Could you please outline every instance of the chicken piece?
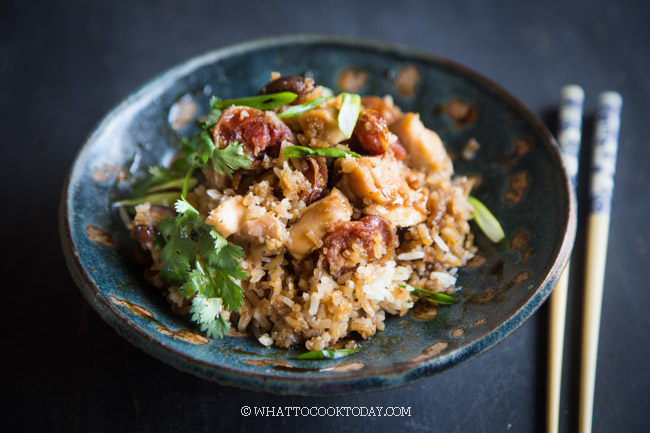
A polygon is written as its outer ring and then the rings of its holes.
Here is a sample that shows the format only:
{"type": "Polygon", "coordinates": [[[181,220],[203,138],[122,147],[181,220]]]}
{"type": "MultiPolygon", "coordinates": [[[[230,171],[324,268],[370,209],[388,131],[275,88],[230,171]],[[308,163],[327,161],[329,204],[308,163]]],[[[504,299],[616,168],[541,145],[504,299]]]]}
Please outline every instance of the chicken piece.
{"type": "Polygon", "coordinates": [[[396,169],[393,163],[395,161],[391,154],[373,157],[349,158],[336,160],[335,164],[341,171],[342,177],[338,184],[338,186],[351,200],[368,204],[372,202],[383,204],[388,204],[397,196],[401,182],[398,172],[390,171],[396,169]]]}
{"type": "Polygon", "coordinates": [[[287,233],[286,226],[276,217],[267,213],[256,218],[248,219],[251,215],[246,207],[242,204],[243,198],[240,196],[235,196],[224,201],[216,208],[211,211],[205,221],[208,224],[214,226],[218,233],[227,238],[233,235],[238,236],[259,245],[265,244],[269,250],[279,248],[284,245],[287,238],[287,233]]]}
{"type": "Polygon", "coordinates": [[[361,220],[344,222],[333,225],[325,240],[320,260],[324,261],[332,275],[337,277],[344,273],[352,271],[361,265],[390,258],[394,252],[396,236],[393,229],[384,218],[377,216],[365,216],[361,220]]]}
{"type": "Polygon", "coordinates": [[[337,144],[347,139],[340,130],[338,124],[338,110],[333,106],[330,107],[315,109],[298,116],[298,122],[308,140],[318,139],[332,144],[337,144]]]}
{"type": "Polygon", "coordinates": [[[370,215],[376,215],[389,221],[394,225],[398,227],[410,227],[426,220],[426,214],[419,208],[404,205],[392,206],[387,206],[372,204],[364,208],[364,213],[370,215]]]}
{"type": "Polygon", "coordinates": [[[398,107],[394,105],[392,97],[388,95],[382,98],[375,96],[363,96],[361,99],[362,106],[366,109],[372,109],[377,111],[385,118],[388,125],[389,125],[403,116],[403,114],[398,107]]]}
{"type": "Polygon", "coordinates": [[[380,156],[338,159],[335,163],[342,173],[338,186],[350,199],[367,205],[372,203],[385,204],[403,204],[408,200],[412,190],[407,183],[403,171],[408,169],[398,162],[390,152],[380,156]]]}
{"type": "Polygon", "coordinates": [[[236,233],[241,236],[260,244],[266,244],[267,248],[272,250],[280,247],[284,244],[287,237],[287,233],[286,226],[276,217],[268,213],[257,218],[243,222],[236,233]]]}
{"type": "Polygon", "coordinates": [[[307,255],[316,249],[322,247],[322,240],[332,224],[349,221],[352,215],[352,208],[346,196],[337,188],[333,188],[328,196],[314,203],[307,207],[298,222],[292,226],[289,232],[289,239],[286,246],[288,251],[297,259],[302,259],[307,255]]]}
{"type": "Polygon", "coordinates": [[[251,170],[262,168],[262,161],[265,155],[274,158],[278,157],[282,143],[286,141],[296,145],[296,140],[290,129],[271,111],[264,111],[249,107],[241,106],[235,106],[225,109],[213,130],[214,141],[218,148],[224,148],[234,141],[243,143],[245,152],[252,157],[251,170]]]}
{"type": "Polygon", "coordinates": [[[419,114],[411,113],[406,113],[402,118],[390,125],[390,130],[397,135],[401,144],[405,146],[410,163],[412,166],[439,172],[443,176],[448,177],[453,171],[452,163],[445,150],[441,140],[437,133],[425,127],[420,119],[419,114]]]}
{"type": "Polygon", "coordinates": [[[411,188],[407,181],[409,169],[397,161],[391,152],[379,156],[341,159],[336,162],[342,173],[338,186],[350,199],[364,206],[363,212],[368,215],[377,215],[386,219],[396,226],[407,227],[418,223],[426,219],[426,209],[427,197],[423,190],[411,188]]]}
{"type": "Polygon", "coordinates": [[[218,233],[226,238],[235,233],[238,232],[246,214],[246,209],[242,202],[243,198],[240,196],[234,196],[224,201],[216,208],[211,211],[205,221],[208,224],[214,226],[218,233]]]}

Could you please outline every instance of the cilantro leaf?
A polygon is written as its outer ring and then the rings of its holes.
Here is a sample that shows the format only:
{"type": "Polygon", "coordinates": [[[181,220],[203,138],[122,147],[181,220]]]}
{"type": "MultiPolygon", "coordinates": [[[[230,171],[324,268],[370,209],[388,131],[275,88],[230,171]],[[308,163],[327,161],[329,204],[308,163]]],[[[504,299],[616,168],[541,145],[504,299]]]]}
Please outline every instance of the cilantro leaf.
{"type": "Polygon", "coordinates": [[[243,144],[235,141],[230,143],[228,146],[223,149],[215,149],[212,153],[212,164],[215,171],[226,174],[227,174],[231,179],[235,170],[242,169],[248,169],[251,164],[250,158],[244,153],[243,144]]]}
{"type": "Polygon", "coordinates": [[[193,298],[190,313],[192,313],[192,320],[199,324],[201,331],[206,332],[208,337],[220,338],[227,333],[230,327],[229,323],[222,317],[221,312],[222,302],[220,298],[206,298],[200,294],[193,298]]]}
{"type": "Polygon", "coordinates": [[[204,287],[209,283],[206,276],[197,268],[195,268],[187,274],[187,281],[180,287],[182,295],[186,298],[191,298],[200,292],[204,292],[204,287]]]}
{"type": "Polygon", "coordinates": [[[242,305],[243,297],[243,292],[240,286],[235,281],[231,273],[224,269],[217,269],[215,273],[215,283],[227,309],[232,310],[237,310],[242,305]]]}
{"type": "Polygon", "coordinates": [[[150,166],[148,171],[154,184],[163,184],[167,182],[175,180],[183,175],[164,167],[158,166],[150,166]]]}
{"type": "Polygon", "coordinates": [[[168,285],[173,285],[174,282],[182,282],[190,271],[190,262],[195,259],[195,244],[191,237],[191,232],[186,225],[178,222],[184,216],[172,217],[167,216],[158,226],[158,228],[166,242],[159,256],[159,260],[162,264],[162,268],[160,274],[161,279],[168,285]]]}

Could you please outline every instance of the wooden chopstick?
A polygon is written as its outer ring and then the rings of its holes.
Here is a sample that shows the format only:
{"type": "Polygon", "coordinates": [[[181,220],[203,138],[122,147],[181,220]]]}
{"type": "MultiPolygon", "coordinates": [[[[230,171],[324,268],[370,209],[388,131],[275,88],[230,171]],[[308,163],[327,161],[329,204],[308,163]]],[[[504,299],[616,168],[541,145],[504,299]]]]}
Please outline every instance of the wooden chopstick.
{"type": "MultiPolygon", "coordinates": [[[[550,307],[549,339],[548,346],[547,396],[546,429],[547,433],[557,433],[559,420],[559,409],[561,385],[561,379],[567,298],[570,263],[567,263],[566,267],[560,278],[549,299],[550,307]]],[[[584,96],[584,90],[578,85],[567,85],[562,88],[559,116],[559,122],[558,141],[560,145],[564,162],[573,187],[575,188],[578,173],[584,96]]]]}
{"type": "Polygon", "coordinates": [[[609,91],[600,94],[596,121],[591,175],[590,212],[587,223],[587,239],[586,250],[581,361],[579,419],[579,433],[591,433],[592,426],[597,354],[605,268],[612,198],[620,124],[620,116],[622,104],[622,97],[618,92],[609,91]]]}

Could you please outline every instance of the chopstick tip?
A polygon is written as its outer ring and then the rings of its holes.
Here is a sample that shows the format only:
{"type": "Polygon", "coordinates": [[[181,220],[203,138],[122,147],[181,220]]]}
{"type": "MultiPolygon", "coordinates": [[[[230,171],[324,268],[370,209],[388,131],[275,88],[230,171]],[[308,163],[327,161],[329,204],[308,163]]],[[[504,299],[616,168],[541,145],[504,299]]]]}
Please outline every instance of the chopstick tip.
{"type": "Polygon", "coordinates": [[[621,106],[623,102],[622,96],[619,92],[613,91],[605,91],[599,94],[599,103],[614,106],[621,106]]]}
{"type": "Polygon", "coordinates": [[[582,87],[578,85],[574,84],[570,84],[562,87],[561,92],[562,97],[566,98],[584,100],[584,91],[582,87]]]}

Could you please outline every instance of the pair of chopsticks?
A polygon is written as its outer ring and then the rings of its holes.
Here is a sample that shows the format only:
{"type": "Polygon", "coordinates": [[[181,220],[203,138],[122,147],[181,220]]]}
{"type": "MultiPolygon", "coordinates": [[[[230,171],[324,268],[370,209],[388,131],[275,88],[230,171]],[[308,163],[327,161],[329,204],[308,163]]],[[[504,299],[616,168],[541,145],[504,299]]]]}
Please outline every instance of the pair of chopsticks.
{"type": "MultiPolygon", "coordinates": [[[[609,91],[600,93],[595,128],[591,173],[590,206],[587,224],[587,240],[586,251],[581,358],[579,420],[579,433],[591,432],[592,425],[597,353],[608,237],[620,123],[622,97],[616,92],[609,91]]],[[[558,428],[562,359],[570,263],[565,269],[550,297],[550,313],[547,404],[547,432],[556,433],[558,428]]],[[[578,173],[584,97],[584,90],[575,84],[562,88],[558,138],[564,162],[572,184],[575,189],[578,173]]]]}

